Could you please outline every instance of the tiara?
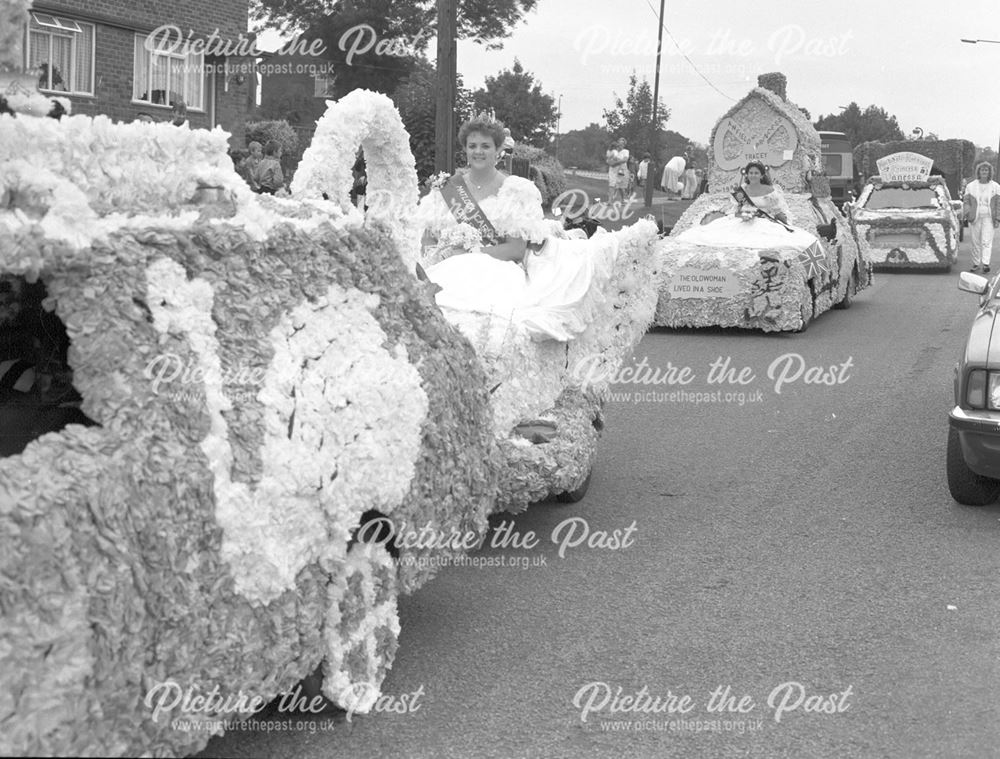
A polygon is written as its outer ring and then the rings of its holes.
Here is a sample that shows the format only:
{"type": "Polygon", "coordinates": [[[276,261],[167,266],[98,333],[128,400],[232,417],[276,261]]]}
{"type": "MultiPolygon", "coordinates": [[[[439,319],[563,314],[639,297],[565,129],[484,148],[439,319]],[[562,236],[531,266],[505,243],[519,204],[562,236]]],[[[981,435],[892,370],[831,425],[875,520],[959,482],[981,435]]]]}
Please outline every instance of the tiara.
{"type": "Polygon", "coordinates": [[[484,110],[477,114],[475,112],[469,121],[485,123],[491,125],[494,124],[504,126],[503,122],[499,121],[496,117],[494,109],[484,110]]]}

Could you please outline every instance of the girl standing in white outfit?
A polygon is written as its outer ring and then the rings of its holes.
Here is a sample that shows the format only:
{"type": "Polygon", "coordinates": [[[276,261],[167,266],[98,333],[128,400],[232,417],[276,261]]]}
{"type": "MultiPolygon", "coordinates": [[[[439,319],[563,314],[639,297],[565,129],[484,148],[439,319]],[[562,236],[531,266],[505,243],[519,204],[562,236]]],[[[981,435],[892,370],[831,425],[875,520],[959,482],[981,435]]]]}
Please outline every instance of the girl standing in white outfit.
{"type": "Polygon", "coordinates": [[[977,180],[971,182],[967,185],[964,199],[966,207],[975,208],[975,217],[971,224],[972,244],[972,271],[977,271],[981,263],[985,274],[990,272],[991,254],[995,228],[1000,224],[1000,184],[993,180],[993,168],[989,162],[981,162],[977,167],[977,180]]]}

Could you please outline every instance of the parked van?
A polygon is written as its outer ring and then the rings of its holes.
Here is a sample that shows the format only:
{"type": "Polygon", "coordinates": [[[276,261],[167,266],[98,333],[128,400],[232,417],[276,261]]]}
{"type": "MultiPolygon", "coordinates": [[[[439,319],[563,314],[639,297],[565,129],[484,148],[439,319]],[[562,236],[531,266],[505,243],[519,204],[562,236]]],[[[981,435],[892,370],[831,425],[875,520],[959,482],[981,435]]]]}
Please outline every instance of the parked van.
{"type": "Polygon", "coordinates": [[[831,131],[818,131],[821,141],[821,152],[824,162],[825,170],[830,182],[832,200],[838,208],[842,208],[844,202],[851,200],[851,195],[855,190],[854,167],[852,146],[844,133],[831,131]]]}

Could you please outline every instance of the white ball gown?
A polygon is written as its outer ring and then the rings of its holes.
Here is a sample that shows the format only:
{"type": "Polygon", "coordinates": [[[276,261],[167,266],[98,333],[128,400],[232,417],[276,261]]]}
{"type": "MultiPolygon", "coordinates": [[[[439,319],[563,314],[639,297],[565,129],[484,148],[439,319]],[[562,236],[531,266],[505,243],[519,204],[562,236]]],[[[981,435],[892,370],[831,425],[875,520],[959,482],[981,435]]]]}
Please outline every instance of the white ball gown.
{"type": "MultiPolygon", "coordinates": [[[[456,254],[426,268],[427,277],[440,287],[435,300],[444,309],[496,315],[523,329],[535,340],[567,341],[582,333],[595,318],[596,308],[604,299],[603,285],[610,279],[617,253],[617,236],[600,235],[584,240],[559,239],[551,234],[559,224],[544,219],[541,196],[536,186],[526,179],[510,176],[505,178],[498,192],[480,201],[479,206],[500,235],[545,243],[538,252],[527,251],[523,265],[498,259],[485,253],[468,252],[456,254]]],[[[421,220],[432,235],[457,224],[440,193],[433,189],[421,202],[421,220]]]]}
{"type": "MultiPolygon", "coordinates": [[[[693,244],[724,248],[747,248],[751,249],[788,248],[804,251],[819,242],[816,237],[803,229],[791,227],[791,231],[780,224],[763,217],[759,217],[746,221],[734,215],[726,215],[706,224],[692,227],[672,239],[693,244]]],[[[780,189],[776,187],[764,195],[751,198],[757,207],[773,216],[782,212],[791,224],[791,213],[780,189]]],[[[732,211],[737,210],[734,202],[732,211]]]]}

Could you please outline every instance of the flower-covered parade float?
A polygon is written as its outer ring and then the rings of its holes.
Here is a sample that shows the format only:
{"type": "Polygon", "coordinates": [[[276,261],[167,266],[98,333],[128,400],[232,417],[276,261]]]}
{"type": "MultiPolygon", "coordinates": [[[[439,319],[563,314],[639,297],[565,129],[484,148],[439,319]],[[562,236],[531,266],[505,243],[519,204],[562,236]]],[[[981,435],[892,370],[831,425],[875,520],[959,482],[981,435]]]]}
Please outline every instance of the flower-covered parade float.
{"type": "MultiPolygon", "coordinates": [[[[68,107],[29,92],[0,106],[0,333],[24,337],[4,342],[0,372],[17,375],[0,397],[0,619],[0,755],[181,755],[196,752],[229,721],[247,716],[322,668],[324,696],[361,714],[371,709],[398,648],[397,596],[420,588],[447,556],[467,552],[488,529],[487,515],[584,486],[594,458],[607,382],[651,322],[656,301],[652,222],[642,222],[604,240],[610,264],[590,326],[571,341],[537,340],[519,327],[442,313],[428,284],[413,274],[420,254],[415,165],[399,116],[386,97],[358,91],[329,106],[287,198],[253,194],[234,171],[225,133],[62,114],[68,107]],[[369,208],[365,215],[346,200],[357,146],[366,149],[369,208]],[[456,540],[395,540],[419,531],[456,540]]],[[[23,24],[26,5],[0,1],[6,23],[23,24]]]]}
{"type": "MultiPolygon", "coordinates": [[[[51,102],[5,101],[0,128],[0,334],[25,337],[5,342],[0,371],[18,371],[17,381],[0,396],[0,427],[5,443],[0,479],[0,755],[180,755],[196,752],[228,720],[245,716],[323,666],[325,695],[362,713],[370,709],[398,647],[397,595],[413,591],[432,576],[437,563],[418,560],[466,552],[467,544],[362,541],[358,527],[382,518],[400,533],[413,526],[440,535],[484,535],[495,500],[501,458],[493,435],[487,377],[471,346],[445,319],[407,263],[405,226],[389,225],[333,201],[284,199],[253,194],[233,170],[225,133],[77,116],[45,117],[51,102]],[[43,366],[34,347],[47,341],[65,349],[43,366]],[[74,398],[75,408],[53,425],[50,414],[74,398]],[[34,431],[23,440],[11,436],[26,419],[34,431]],[[72,391],[49,402],[50,382],[72,391]]],[[[372,190],[393,193],[401,175],[417,183],[402,125],[392,108],[379,110],[379,132],[351,137],[389,159],[368,162],[372,190]]],[[[359,123],[374,107],[361,95],[337,106],[345,122],[359,123]]],[[[349,177],[354,148],[330,158],[333,171],[349,177]]],[[[23,9],[4,5],[5,23],[24,24],[23,9]]]]}
{"type": "Polygon", "coordinates": [[[766,331],[801,331],[818,315],[833,307],[847,307],[856,293],[870,284],[871,264],[861,255],[849,225],[830,197],[829,182],[823,174],[820,137],[799,107],[785,98],[785,76],[773,74],[759,76],[759,84],[717,122],[710,140],[709,191],[696,199],[672,228],[670,236],[659,243],[660,286],[655,325],[669,327],[736,327],[766,331]],[[770,192],[763,198],[748,197],[745,175],[754,173],[770,192]]]}
{"type": "Polygon", "coordinates": [[[957,212],[961,211],[962,201],[952,199],[944,177],[931,175],[933,159],[911,151],[902,151],[877,159],[879,174],[869,178],[857,200],[846,206],[849,219],[863,254],[879,270],[936,268],[948,271],[956,261],[961,228],[957,212]]]}
{"type": "MultiPolygon", "coordinates": [[[[492,423],[490,428],[500,451],[500,476],[496,510],[519,511],[552,495],[571,502],[585,495],[603,421],[602,408],[612,376],[650,326],[656,302],[654,244],[657,232],[653,220],[642,220],[620,232],[600,234],[589,240],[570,240],[557,221],[544,219],[538,190],[528,181],[510,176],[499,199],[507,225],[501,231],[545,245],[538,255],[523,262],[529,271],[552,265],[555,256],[588,259],[585,293],[578,294],[586,313],[567,316],[538,307],[503,310],[482,308],[474,284],[450,300],[437,299],[445,316],[473,346],[487,378],[492,423]]],[[[455,223],[440,192],[449,177],[438,175],[418,206],[408,204],[417,190],[397,175],[396,185],[386,192],[369,191],[368,216],[383,214],[386,208],[395,208],[402,249],[415,251],[422,271],[430,271],[451,251],[481,253],[482,233],[467,223],[455,223]],[[435,244],[419,246],[429,233],[435,244]]],[[[355,141],[343,137],[356,127],[339,121],[333,108],[319,122],[312,146],[306,151],[292,187],[293,194],[309,198],[336,195],[341,206],[346,204],[344,177],[331,173],[328,152],[355,141]]],[[[383,153],[367,160],[391,166],[403,159],[383,153]]]]}

